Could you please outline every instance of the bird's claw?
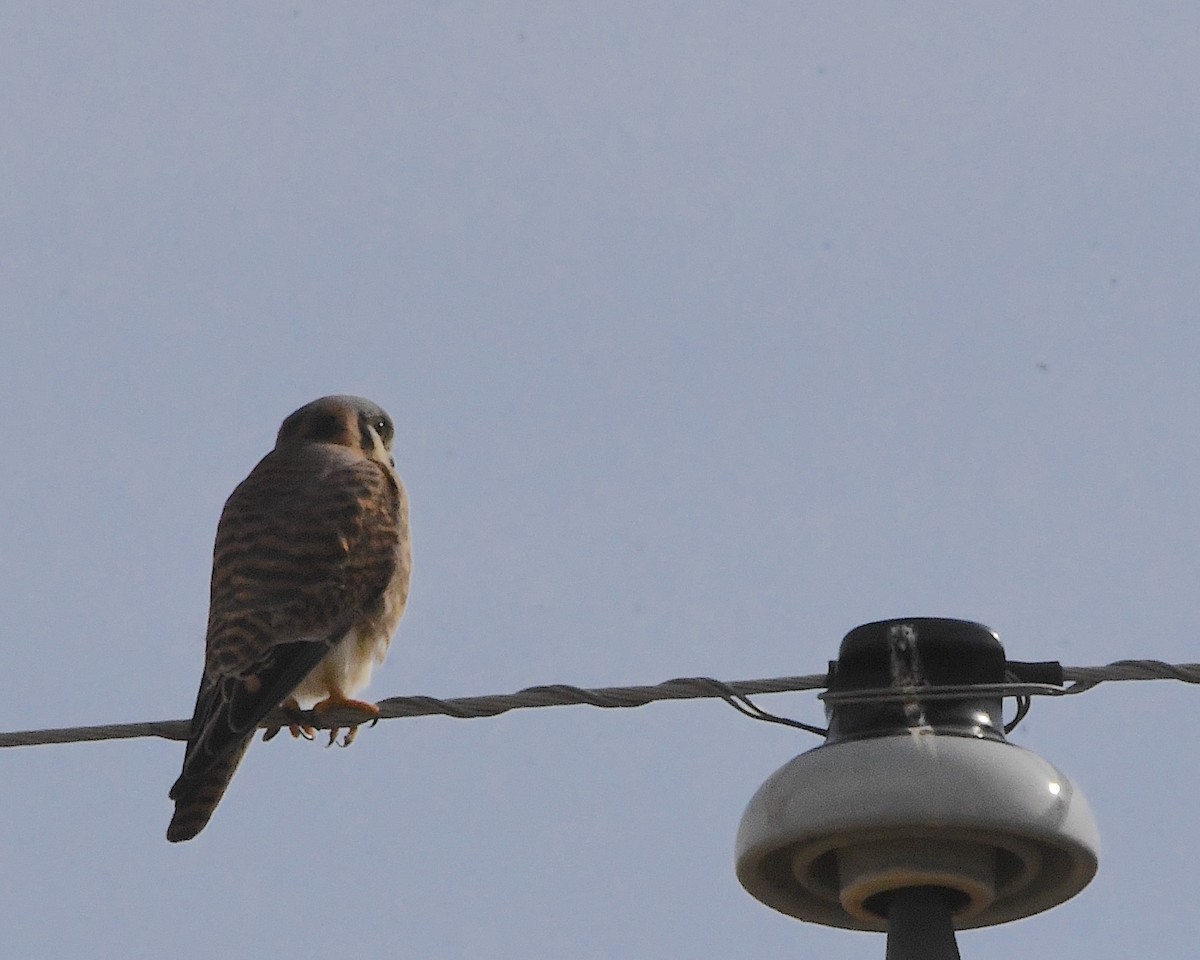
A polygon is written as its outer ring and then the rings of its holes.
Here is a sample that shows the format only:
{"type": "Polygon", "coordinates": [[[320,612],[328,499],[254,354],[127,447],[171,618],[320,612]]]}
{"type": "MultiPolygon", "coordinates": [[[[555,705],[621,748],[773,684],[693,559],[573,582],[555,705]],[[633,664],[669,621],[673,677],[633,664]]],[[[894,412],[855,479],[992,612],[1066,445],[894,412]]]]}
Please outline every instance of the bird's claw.
{"type": "Polygon", "coordinates": [[[346,729],[343,739],[340,742],[336,739],[338,734],[343,728],[335,728],[331,729],[328,743],[326,745],[327,749],[335,744],[343,748],[348,747],[356,738],[358,729],[358,725],[346,729]]]}
{"type": "MultiPolygon", "coordinates": [[[[290,698],[280,705],[282,712],[290,719],[286,726],[293,738],[301,738],[311,741],[315,740],[316,728],[302,722],[302,712],[298,703],[294,698],[290,698]]],[[[275,737],[283,727],[283,725],[277,725],[265,729],[262,742],[267,742],[275,737]]]]}
{"type": "MultiPolygon", "coordinates": [[[[302,738],[312,742],[315,738],[315,728],[310,726],[293,723],[286,726],[293,738],[302,738]]],[[[262,738],[263,742],[267,742],[274,738],[284,728],[281,726],[273,726],[275,727],[266,728],[262,738]]]]}
{"type": "MultiPolygon", "coordinates": [[[[370,720],[372,727],[379,721],[379,709],[375,704],[363,701],[353,700],[340,694],[332,694],[327,698],[313,706],[313,711],[319,715],[334,709],[348,709],[358,713],[361,719],[346,730],[345,734],[339,745],[343,747],[349,746],[356,738],[359,726],[363,722],[370,720]]],[[[337,735],[343,728],[338,727],[331,730],[327,748],[337,742],[337,735]]]]}

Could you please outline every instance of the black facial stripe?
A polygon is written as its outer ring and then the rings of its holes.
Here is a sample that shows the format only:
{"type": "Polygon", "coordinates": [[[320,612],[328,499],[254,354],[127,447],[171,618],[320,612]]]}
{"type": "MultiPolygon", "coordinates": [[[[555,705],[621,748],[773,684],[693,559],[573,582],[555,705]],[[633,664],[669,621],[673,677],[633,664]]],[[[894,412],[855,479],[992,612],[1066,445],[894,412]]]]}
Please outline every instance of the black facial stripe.
{"type": "Polygon", "coordinates": [[[369,456],[374,453],[375,446],[374,437],[371,430],[369,418],[364,415],[360,414],[359,418],[360,434],[360,448],[369,456]]]}

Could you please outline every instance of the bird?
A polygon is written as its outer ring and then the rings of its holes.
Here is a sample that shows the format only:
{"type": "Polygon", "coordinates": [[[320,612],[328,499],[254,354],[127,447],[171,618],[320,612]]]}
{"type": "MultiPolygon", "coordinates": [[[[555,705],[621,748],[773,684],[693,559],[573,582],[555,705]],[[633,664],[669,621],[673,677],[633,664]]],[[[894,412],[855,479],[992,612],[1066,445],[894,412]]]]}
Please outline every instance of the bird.
{"type": "MultiPolygon", "coordinates": [[[[380,709],[372,703],[353,699],[383,659],[406,606],[412,567],[407,495],[391,454],[395,431],[391,417],[375,403],[357,396],[337,395],[316,399],[284,418],[274,446],[229,497],[220,516],[214,546],[204,666],[181,772],[168,794],[176,805],[166,836],[173,843],[194,838],[210,820],[263,719],[278,707],[291,716],[303,709],[349,711],[362,722],[378,719],[380,709]]],[[[313,738],[314,731],[297,720],[289,725],[292,735],[313,738]]],[[[353,741],[358,724],[347,731],[343,746],[353,741]]]]}

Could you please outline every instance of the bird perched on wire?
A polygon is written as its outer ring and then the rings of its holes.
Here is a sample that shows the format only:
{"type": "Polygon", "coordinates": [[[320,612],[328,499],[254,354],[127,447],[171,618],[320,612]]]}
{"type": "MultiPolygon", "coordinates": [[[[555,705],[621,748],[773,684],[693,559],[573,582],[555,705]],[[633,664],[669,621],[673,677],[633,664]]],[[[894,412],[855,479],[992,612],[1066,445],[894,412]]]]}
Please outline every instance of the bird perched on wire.
{"type": "MultiPolygon", "coordinates": [[[[284,419],[274,447],[231,494],[220,517],[215,543],[204,667],[181,774],[169,791],[176,808],[166,835],[172,843],[193,838],[209,821],[262,720],[278,706],[291,714],[310,707],[318,714],[334,709],[353,711],[363,721],[379,717],[376,705],[350,698],[368,682],[375,664],[382,661],[406,605],[411,569],[407,496],[391,455],[394,427],[388,414],[369,400],[352,396],[329,396],[311,402],[284,419]]],[[[297,720],[289,726],[293,735],[314,735],[297,720]]],[[[357,725],[348,730],[343,745],[353,740],[357,725]]]]}

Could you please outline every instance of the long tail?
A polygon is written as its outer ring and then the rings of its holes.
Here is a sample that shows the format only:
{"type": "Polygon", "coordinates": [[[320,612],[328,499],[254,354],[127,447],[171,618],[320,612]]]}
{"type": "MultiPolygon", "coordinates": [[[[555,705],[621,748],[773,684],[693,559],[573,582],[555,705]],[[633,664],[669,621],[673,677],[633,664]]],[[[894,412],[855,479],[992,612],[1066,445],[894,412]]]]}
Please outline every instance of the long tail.
{"type": "Polygon", "coordinates": [[[236,745],[199,778],[192,779],[181,776],[171,788],[169,795],[176,802],[175,811],[166,834],[167,839],[172,842],[186,841],[196,836],[207,824],[224,794],[240,762],[253,738],[253,733],[236,745]]]}

